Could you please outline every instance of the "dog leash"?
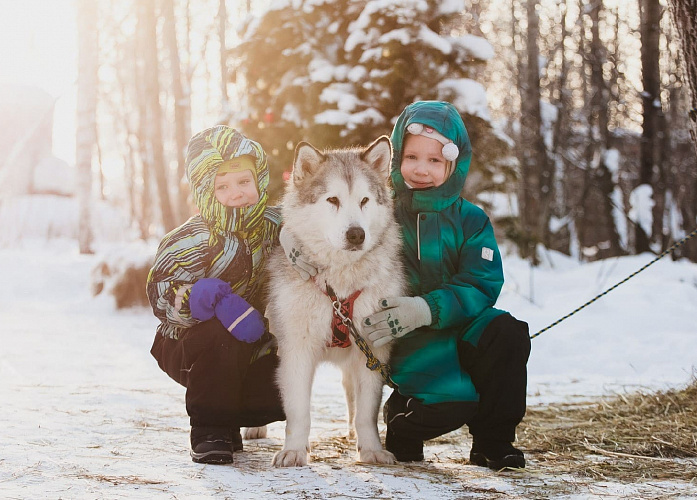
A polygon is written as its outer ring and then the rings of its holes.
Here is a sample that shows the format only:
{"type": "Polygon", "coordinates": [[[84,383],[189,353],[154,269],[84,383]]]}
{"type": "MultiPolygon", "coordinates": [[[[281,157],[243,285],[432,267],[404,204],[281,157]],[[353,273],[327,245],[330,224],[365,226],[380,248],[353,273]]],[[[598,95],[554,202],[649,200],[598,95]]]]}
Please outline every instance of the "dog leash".
{"type": "Polygon", "coordinates": [[[391,378],[391,371],[389,365],[380,361],[373,353],[368,344],[361,336],[358,332],[352,320],[343,314],[341,308],[341,303],[338,299],[336,294],[330,285],[325,282],[328,296],[332,302],[332,306],[336,314],[340,319],[343,325],[347,327],[353,338],[355,343],[367,358],[366,367],[373,371],[379,371],[383,378],[385,384],[394,389],[396,386],[391,378]]]}
{"type": "Polygon", "coordinates": [[[534,339],[543,333],[557,325],[596,301],[632,278],[653,264],[697,234],[697,228],[665,250],[651,261],[622,280],[566,315],[534,334],[530,335],[530,339],[534,339]]]}

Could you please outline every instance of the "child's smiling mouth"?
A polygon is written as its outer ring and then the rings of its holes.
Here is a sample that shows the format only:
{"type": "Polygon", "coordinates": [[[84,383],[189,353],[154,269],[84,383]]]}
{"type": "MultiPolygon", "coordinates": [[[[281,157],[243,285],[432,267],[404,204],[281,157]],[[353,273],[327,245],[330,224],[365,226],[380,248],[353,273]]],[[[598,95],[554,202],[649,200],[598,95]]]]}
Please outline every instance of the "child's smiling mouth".
{"type": "Polygon", "coordinates": [[[413,181],[413,180],[409,183],[415,188],[423,188],[430,187],[434,184],[431,182],[425,182],[413,181]]]}

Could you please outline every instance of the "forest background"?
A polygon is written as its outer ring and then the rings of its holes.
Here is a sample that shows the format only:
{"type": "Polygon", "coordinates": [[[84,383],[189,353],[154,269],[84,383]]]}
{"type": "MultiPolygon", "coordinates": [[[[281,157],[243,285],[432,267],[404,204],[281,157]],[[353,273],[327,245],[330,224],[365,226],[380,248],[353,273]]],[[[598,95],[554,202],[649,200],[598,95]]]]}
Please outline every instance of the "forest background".
{"type": "MultiPolygon", "coordinates": [[[[307,140],[319,147],[346,147],[368,143],[379,134],[388,134],[401,108],[417,99],[450,99],[461,112],[474,144],[473,164],[463,196],[489,210],[498,233],[536,264],[543,246],[587,261],[648,251],[659,253],[694,229],[697,215],[697,161],[690,133],[695,102],[688,89],[690,64],[666,3],[656,0],[451,0],[444,2],[421,0],[295,0],[278,2],[209,0],[79,1],[38,3],[34,16],[63,16],[52,43],[72,46],[76,61],[66,60],[62,67],[75,72],[75,84],[52,96],[51,105],[26,126],[4,125],[7,130],[0,148],[0,208],[6,220],[20,210],[11,201],[26,194],[75,195],[75,225],[53,224],[53,231],[77,231],[81,252],[90,253],[107,223],[120,239],[157,239],[193,214],[184,169],[186,145],[191,134],[218,123],[228,123],[261,142],[270,154],[272,200],[277,200],[297,142],[307,140]],[[28,145],[52,140],[45,128],[66,128],[53,120],[54,104],[76,95],[75,168],[65,169],[74,182],[42,183],[40,161],[18,167],[28,145]],[[119,218],[102,216],[106,204],[119,218]]],[[[697,242],[690,241],[673,253],[697,262],[697,242]]],[[[693,0],[682,1],[672,14],[696,17],[693,0]]],[[[19,239],[28,229],[15,221],[5,240],[19,239]]],[[[19,23],[10,15],[4,22],[20,36],[19,23]]],[[[16,55],[22,38],[2,44],[16,55]]]]}

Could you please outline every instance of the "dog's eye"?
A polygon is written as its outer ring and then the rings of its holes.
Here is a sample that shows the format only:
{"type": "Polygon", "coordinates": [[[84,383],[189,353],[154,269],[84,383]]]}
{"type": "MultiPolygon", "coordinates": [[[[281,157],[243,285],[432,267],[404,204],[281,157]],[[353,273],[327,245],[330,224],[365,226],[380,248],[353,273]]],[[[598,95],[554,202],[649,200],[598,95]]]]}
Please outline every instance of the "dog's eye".
{"type": "Polygon", "coordinates": [[[360,206],[363,207],[368,203],[369,199],[370,198],[364,197],[361,201],[360,206]]]}
{"type": "Polygon", "coordinates": [[[333,205],[338,208],[340,205],[338,198],[334,197],[331,197],[327,198],[327,201],[333,205]]]}

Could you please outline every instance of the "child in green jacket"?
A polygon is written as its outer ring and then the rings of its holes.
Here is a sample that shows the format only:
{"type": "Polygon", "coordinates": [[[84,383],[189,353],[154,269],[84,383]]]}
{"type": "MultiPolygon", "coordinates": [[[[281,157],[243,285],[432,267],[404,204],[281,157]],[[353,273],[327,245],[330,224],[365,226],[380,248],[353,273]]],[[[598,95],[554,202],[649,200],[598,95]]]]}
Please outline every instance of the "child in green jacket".
{"type": "Polygon", "coordinates": [[[483,211],[460,196],[471,161],[471,146],[465,126],[456,108],[447,102],[421,101],[407,106],[396,122],[391,138],[394,150],[391,178],[396,196],[396,214],[403,233],[403,250],[412,297],[384,298],[379,305],[382,310],[364,320],[363,332],[376,346],[395,340],[391,360],[393,382],[398,386],[386,403],[384,413],[387,426],[386,447],[400,461],[423,461],[423,441],[437,437],[467,424],[474,441],[469,458],[472,463],[498,470],[505,467],[525,467],[524,454],[512,445],[516,427],[524,417],[526,396],[526,363],[531,349],[527,324],[493,307],[503,284],[503,272],[500,254],[489,219],[483,211]]]}

